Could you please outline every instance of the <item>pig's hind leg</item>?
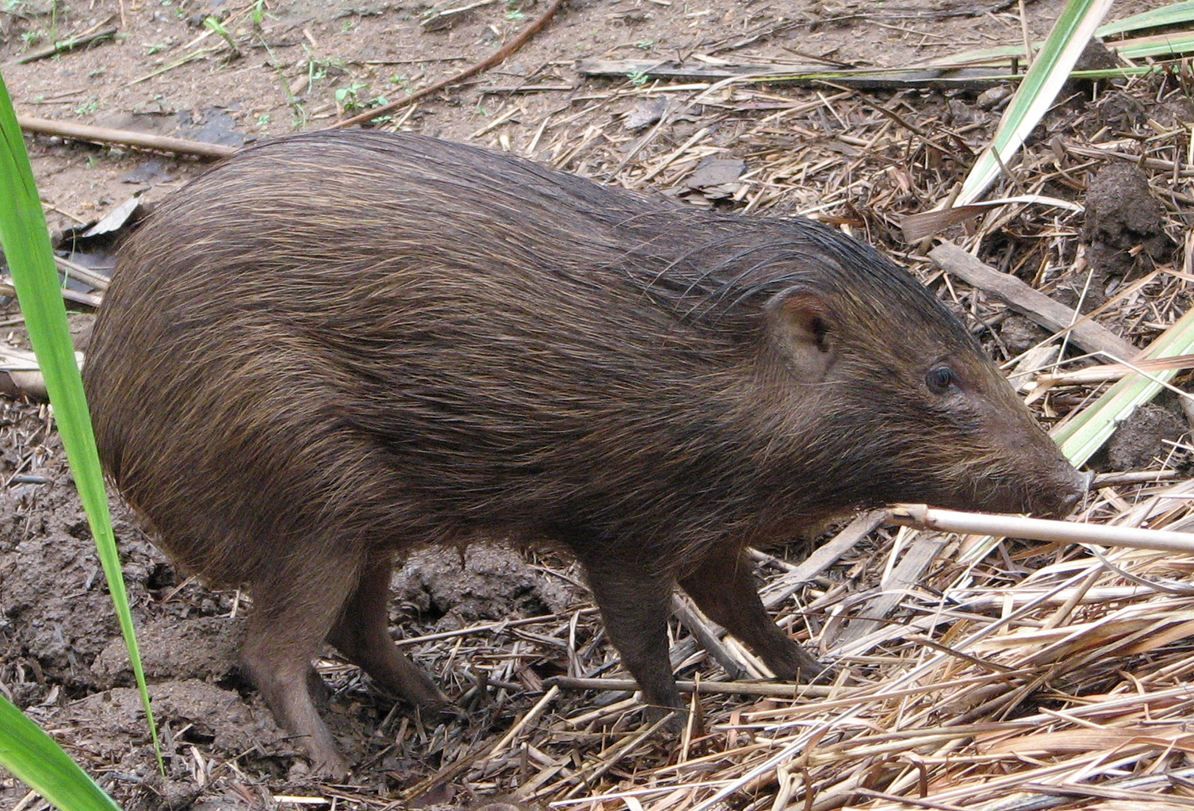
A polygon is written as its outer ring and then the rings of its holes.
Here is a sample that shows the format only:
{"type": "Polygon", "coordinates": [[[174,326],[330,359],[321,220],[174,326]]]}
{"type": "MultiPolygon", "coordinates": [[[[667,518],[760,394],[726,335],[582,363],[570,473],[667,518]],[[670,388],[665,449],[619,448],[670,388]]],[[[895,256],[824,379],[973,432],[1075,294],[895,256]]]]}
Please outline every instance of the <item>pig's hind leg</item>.
{"type": "Polygon", "coordinates": [[[682,587],[709,618],[722,626],[759,656],[779,679],[812,681],[827,670],[798,643],[787,636],[769,616],[759,596],[749,560],[743,552],[736,550],[715,551],[694,571],[679,581],[682,587]]]}
{"type": "Polygon", "coordinates": [[[366,562],[359,581],[328,638],[329,642],[351,661],[358,665],[383,688],[396,694],[421,708],[433,710],[445,706],[449,702],[426,674],[399,651],[389,633],[387,609],[392,568],[392,556],[385,554],[371,556],[366,562]]]}
{"type": "Polygon", "coordinates": [[[362,564],[348,555],[332,556],[295,551],[286,562],[249,583],[253,602],[243,649],[243,661],[248,674],[262,694],[280,725],[301,738],[311,758],[313,770],[335,777],[344,777],[350,768],[316,709],[309,680],[312,673],[311,661],[318,652],[357,585],[362,564]]]}

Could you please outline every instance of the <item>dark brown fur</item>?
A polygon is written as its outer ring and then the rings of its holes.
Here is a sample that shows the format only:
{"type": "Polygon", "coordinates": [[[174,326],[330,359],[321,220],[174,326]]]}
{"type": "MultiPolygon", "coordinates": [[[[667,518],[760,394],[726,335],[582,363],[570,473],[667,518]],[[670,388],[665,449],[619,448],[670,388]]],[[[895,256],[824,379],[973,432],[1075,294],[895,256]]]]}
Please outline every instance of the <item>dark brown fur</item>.
{"type": "Polygon", "coordinates": [[[585,567],[611,638],[652,705],[680,707],[667,657],[666,617],[671,591],[678,582],[709,615],[749,644],[781,679],[812,675],[817,663],[769,620],[757,597],[743,548],[782,542],[813,523],[858,507],[902,500],[987,510],[1059,512],[1077,498],[1079,479],[963,327],[908,274],[860,243],[807,220],[769,220],[696,211],[602,186],[512,157],[423,137],[348,132],[302,135],[250,149],[211,171],[168,200],[126,245],[93,336],[85,376],[102,458],[126,499],[149,520],[172,557],[216,582],[249,584],[256,606],[245,649],[246,664],[281,721],[308,740],[318,764],[337,772],[345,766],[308,695],[309,660],[326,638],[385,685],[424,705],[443,700],[433,685],[394,649],[386,627],[385,599],[392,556],[416,545],[462,542],[481,534],[551,542],[569,548],[585,567]],[[925,372],[946,363],[959,383],[940,395],[929,390],[925,372]]]}

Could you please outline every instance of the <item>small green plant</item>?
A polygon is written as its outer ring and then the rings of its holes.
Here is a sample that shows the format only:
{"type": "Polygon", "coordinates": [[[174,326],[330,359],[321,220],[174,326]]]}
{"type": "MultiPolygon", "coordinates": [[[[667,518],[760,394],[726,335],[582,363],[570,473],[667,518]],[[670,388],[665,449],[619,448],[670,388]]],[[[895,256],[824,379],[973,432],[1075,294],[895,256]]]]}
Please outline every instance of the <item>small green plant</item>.
{"type": "Polygon", "coordinates": [[[95,98],[91,98],[75,107],[74,112],[76,116],[85,116],[93,114],[99,110],[99,101],[95,98]]]}
{"type": "Polygon", "coordinates": [[[30,48],[40,43],[44,37],[44,33],[40,31],[26,31],[21,34],[21,39],[26,48],[30,48]]]}
{"type": "MultiPolygon", "coordinates": [[[[389,102],[387,98],[383,95],[379,95],[372,99],[365,105],[365,109],[373,109],[386,106],[389,102]]],[[[378,125],[389,123],[394,117],[390,115],[382,115],[373,119],[373,124],[378,125]]]]}
{"type": "Polygon", "coordinates": [[[349,18],[347,18],[342,21],[341,28],[341,33],[347,34],[351,32],[355,26],[355,21],[349,18]]]}
{"type": "Polygon", "coordinates": [[[628,73],[627,76],[628,80],[636,87],[641,87],[645,85],[649,82],[649,77],[647,73],[643,71],[636,70],[628,73]]]}
{"type": "Polygon", "coordinates": [[[523,11],[517,9],[513,10],[507,11],[505,16],[507,20],[516,22],[524,19],[526,15],[523,11]]]}
{"type": "Polygon", "coordinates": [[[334,72],[345,72],[345,67],[343,61],[338,59],[324,59],[314,58],[304,46],[307,56],[306,66],[307,74],[307,93],[311,92],[314,88],[315,83],[325,79],[334,72]]]}
{"type": "Polygon", "coordinates": [[[409,81],[405,75],[401,74],[392,74],[387,80],[389,84],[397,87],[404,88],[408,87],[409,81]]]}
{"type": "Polygon", "coordinates": [[[269,113],[263,113],[258,115],[256,120],[258,127],[263,128],[267,126],[271,123],[271,117],[269,113]]]}
{"type": "Polygon", "coordinates": [[[254,27],[258,29],[262,27],[267,11],[265,0],[256,0],[250,15],[250,19],[254,27]]]}
{"type": "Polygon", "coordinates": [[[336,89],[334,96],[337,106],[343,111],[351,111],[365,109],[365,105],[362,100],[361,93],[367,86],[364,82],[354,82],[353,83],[336,89]]]}
{"type": "Polygon", "coordinates": [[[234,56],[240,56],[239,48],[233,36],[219,19],[213,16],[209,16],[204,19],[204,27],[221,37],[230,48],[234,56]]]}
{"type": "MultiPolygon", "coordinates": [[[[387,105],[389,101],[385,95],[378,95],[370,97],[367,91],[368,85],[364,82],[352,82],[351,84],[338,88],[335,92],[335,100],[340,112],[343,113],[373,109],[387,105]]],[[[392,120],[392,116],[378,116],[373,123],[381,124],[392,120]]]]}
{"type": "Polygon", "coordinates": [[[146,46],[146,55],[151,56],[159,53],[165,50],[169,47],[169,43],[154,43],[146,46]]]}
{"type": "Polygon", "coordinates": [[[648,51],[655,47],[655,39],[641,39],[635,43],[635,47],[641,50],[648,51]]]}

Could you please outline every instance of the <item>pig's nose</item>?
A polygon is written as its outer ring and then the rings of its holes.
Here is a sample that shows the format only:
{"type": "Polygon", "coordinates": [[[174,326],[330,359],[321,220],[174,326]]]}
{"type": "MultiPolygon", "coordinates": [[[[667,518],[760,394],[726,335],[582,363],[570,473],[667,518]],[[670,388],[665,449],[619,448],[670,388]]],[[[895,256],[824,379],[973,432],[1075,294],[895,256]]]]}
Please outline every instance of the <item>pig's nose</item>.
{"type": "Polygon", "coordinates": [[[1090,487],[1093,477],[1092,473],[1082,473],[1074,469],[1071,476],[1072,483],[1071,487],[1061,500],[1062,505],[1067,514],[1080,504],[1090,487]]]}

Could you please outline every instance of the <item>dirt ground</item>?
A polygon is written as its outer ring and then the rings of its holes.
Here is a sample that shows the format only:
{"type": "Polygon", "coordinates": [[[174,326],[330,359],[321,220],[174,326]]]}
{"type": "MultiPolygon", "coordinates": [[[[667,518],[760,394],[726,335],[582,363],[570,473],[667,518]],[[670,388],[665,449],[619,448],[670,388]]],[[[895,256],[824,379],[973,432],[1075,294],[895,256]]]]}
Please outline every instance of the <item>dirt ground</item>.
{"type": "MultiPolygon", "coordinates": [[[[318,666],[332,693],[325,715],[357,768],[349,785],[334,786],[308,775],[304,760],[236,669],[236,650],[248,598],[236,591],[213,591],[177,572],[114,500],[117,536],[166,753],[166,778],[158,776],[92,541],[44,405],[0,400],[0,689],[62,742],[127,808],[401,808],[411,788],[499,738],[544,695],[544,681],[559,674],[618,676],[616,653],[606,644],[578,574],[568,561],[494,546],[457,554],[418,553],[394,573],[391,618],[395,633],[462,708],[457,718],[427,722],[376,693],[355,669],[329,654],[318,666]]],[[[655,190],[695,204],[779,215],[812,214],[842,225],[905,259],[965,316],[1000,361],[1015,357],[1048,333],[980,296],[958,296],[897,236],[898,217],[932,207],[935,192],[966,169],[956,154],[926,158],[912,137],[872,150],[886,121],[874,108],[886,104],[914,125],[981,147],[999,115],[975,90],[859,92],[775,85],[693,102],[702,91],[624,78],[592,79],[577,73],[576,60],[683,59],[894,66],[1023,38],[1014,3],[911,0],[895,5],[856,1],[569,0],[551,23],[507,62],[395,115],[387,125],[520,153],[599,180],[655,190]],[[667,160],[693,142],[698,154],[667,160]],[[806,155],[794,168],[783,155],[806,155]]],[[[260,26],[253,23],[255,4],[233,1],[0,0],[0,64],[19,113],[237,145],[332,123],[338,118],[432,82],[486,56],[544,10],[547,2],[489,2],[430,25],[428,11],[471,3],[266,1],[260,26]],[[116,26],[117,38],[57,57],[18,64],[18,58],[70,33],[116,26]],[[237,42],[237,52],[202,24],[208,14],[222,18],[237,42]]],[[[1088,312],[1159,264],[1177,265],[1190,199],[1185,180],[1164,188],[1129,162],[1093,160],[1050,181],[1048,193],[1086,203],[1086,215],[1051,222],[1052,214],[1026,214],[986,240],[981,255],[1088,312]],[[1034,276],[1036,265],[1019,263],[1023,246],[1054,226],[1067,239],[1034,255],[1066,268],[1078,243],[1099,260],[1094,276],[1034,276]]],[[[36,136],[27,143],[54,232],[94,221],[133,196],[151,204],[202,170],[202,162],[36,136]]],[[[1123,88],[1079,89],[1046,120],[1039,155],[1058,134],[1128,132],[1140,141],[1194,121],[1189,100],[1160,78],[1123,88]]],[[[467,780],[447,781],[410,801],[418,807],[464,808],[514,792],[551,755],[577,768],[637,727],[616,713],[585,727],[561,727],[548,754],[528,749],[492,768],[474,763],[467,780]]],[[[1098,463],[1108,470],[1167,466],[1189,423],[1174,401],[1161,400],[1125,430],[1098,463]]],[[[799,597],[875,588],[889,536],[878,532],[799,597]]],[[[1114,306],[1098,318],[1130,341],[1147,342],[1164,319],[1114,306]]],[[[635,785],[636,762],[625,763],[536,802],[635,785]]],[[[625,696],[580,692],[535,722],[544,730],[569,713],[611,705],[625,696]]],[[[0,773],[0,808],[41,808],[20,784],[0,773]]],[[[1044,36],[1062,2],[1027,2],[1029,34],[1044,36]]],[[[20,317],[12,306],[0,311],[0,340],[23,347],[20,317]]],[[[730,749],[740,733],[720,732],[698,744],[706,754],[730,749]]],[[[1050,423],[1078,402],[1060,397],[1036,407],[1050,423]]],[[[720,673],[702,653],[686,662],[685,676],[720,673]]],[[[668,762],[671,744],[663,740],[647,749],[651,766],[668,762]]],[[[1150,7],[1146,2],[1116,4],[1117,17],[1150,7]]],[[[676,626],[676,644],[692,644],[688,632],[676,626]]],[[[1184,287],[1169,303],[1189,303],[1184,287]]]]}

